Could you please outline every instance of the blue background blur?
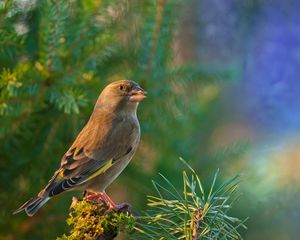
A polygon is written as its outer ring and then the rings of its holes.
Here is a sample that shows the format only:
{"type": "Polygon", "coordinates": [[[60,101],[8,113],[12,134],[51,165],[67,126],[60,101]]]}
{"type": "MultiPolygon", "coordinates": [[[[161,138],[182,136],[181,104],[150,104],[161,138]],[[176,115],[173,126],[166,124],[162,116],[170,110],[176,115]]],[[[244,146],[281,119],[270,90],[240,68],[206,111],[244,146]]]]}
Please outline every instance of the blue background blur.
{"type": "Polygon", "coordinates": [[[294,0],[283,1],[279,0],[266,1],[210,0],[198,0],[191,3],[186,9],[187,14],[182,24],[183,33],[179,44],[183,49],[188,48],[182,53],[180,61],[195,61],[205,66],[209,69],[224,68],[232,68],[236,73],[234,82],[221,84],[222,88],[221,120],[215,130],[212,141],[214,145],[224,145],[233,143],[238,139],[245,139],[249,141],[250,147],[244,157],[231,166],[234,172],[241,172],[244,179],[242,186],[243,198],[243,208],[240,212],[247,212],[250,217],[248,224],[249,230],[244,233],[245,239],[299,239],[300,205],[300,77],[300,1],[294,0]]]}

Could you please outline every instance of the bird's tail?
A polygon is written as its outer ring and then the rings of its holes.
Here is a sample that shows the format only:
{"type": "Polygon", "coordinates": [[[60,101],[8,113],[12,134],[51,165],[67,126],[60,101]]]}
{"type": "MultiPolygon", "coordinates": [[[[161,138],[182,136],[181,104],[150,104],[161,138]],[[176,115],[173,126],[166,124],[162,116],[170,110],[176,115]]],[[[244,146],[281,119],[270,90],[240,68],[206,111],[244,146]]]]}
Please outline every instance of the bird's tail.
{"type": "Polygon", "coordinates": [[[23,204],[23,205],[13,212],[13,214],[16,214],[24,210],[28,216],[32,216],[46,203],[49,199],[49,197],[48,196],[44,196],[40,194],[37,196],[32,198],[23,204]]]}

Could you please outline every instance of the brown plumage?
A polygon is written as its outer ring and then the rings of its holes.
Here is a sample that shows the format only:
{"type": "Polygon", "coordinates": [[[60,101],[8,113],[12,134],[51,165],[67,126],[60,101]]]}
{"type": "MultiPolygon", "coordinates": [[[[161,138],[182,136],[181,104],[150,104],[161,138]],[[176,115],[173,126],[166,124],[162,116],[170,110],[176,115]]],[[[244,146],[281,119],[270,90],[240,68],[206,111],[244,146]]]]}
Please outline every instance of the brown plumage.
{"type": "Polygon", "coordinates": [[[34,215],[50,198],[62,192],[72,190],[85,190],[89,192],[100,192],[104,194],[106,199],[110,200],[104,191],[115,179],[127,165],[132,158],[137,148],[140,138],[140,126],[137,117],[136,112],[139,102],[145,98],[145,91],[136,83],[129,80],[122,80],[109,84],[101,93],[95,105],[93,113],[85,126],[78,135],[73,144],[61,159],[60,167],[56,171],[46,187],[35,197],[25,203],[13,213],[17,213],[23,210],[30,216],[34,215]]]}

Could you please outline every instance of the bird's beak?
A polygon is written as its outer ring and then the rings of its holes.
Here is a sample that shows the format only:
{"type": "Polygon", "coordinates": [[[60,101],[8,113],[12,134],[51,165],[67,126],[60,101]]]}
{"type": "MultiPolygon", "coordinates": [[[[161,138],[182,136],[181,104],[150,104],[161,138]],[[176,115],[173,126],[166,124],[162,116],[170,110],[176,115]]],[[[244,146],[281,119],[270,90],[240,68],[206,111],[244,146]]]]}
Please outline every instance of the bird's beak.
{"type": "Polygon", "coordinates": [[[146,97],[146,93],[141,87],[137,85],[138,86],[136,86],[132,89],[130,93],[130,98],[128,99],[132,102],[139,102],[145,99],[146,97]]]}

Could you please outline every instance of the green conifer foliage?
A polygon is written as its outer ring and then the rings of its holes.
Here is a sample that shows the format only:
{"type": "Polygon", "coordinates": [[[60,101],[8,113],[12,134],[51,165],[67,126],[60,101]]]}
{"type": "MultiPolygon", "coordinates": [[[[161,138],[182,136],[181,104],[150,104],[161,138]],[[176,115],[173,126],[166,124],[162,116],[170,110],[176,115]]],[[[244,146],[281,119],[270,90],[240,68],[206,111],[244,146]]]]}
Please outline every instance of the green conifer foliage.
{"type": "Polygon", "coordinates": [[[108,82],[121,79],[131,79],[140,83],[148,93],[148,99],[142,103],[139,112],[142,129],[142,139],[139,151],[135,157],[136,161],[129,166],[120,178],[119,185],[130,193],[127,197],[135,203],[135,207],[143,206],[146,200],[145,195],[151,188],[150,176],[159,171],[177,181],[178,164],[173,161],[182,155],[191,160],[200,153],[195,143],[200,130],[202,140],[208,133],[218,96],[217,91],[207,91],[204,99],[201,90],[205,83],[214,87],[214,80],[229,78],[231,71],[205,71],[201,68],[188,65],[180,66],[173,65],[174,53],[172,48],[182,2],[175,0],[62,0],[20,1],[2,0],[0,4],[0,188],[0,220],[1,238],[24,239],[52,239],[66,231],[64,221],[67,215],[71,194],[66,194],[51,201],[34,217],[29,219],[22,214],[11,216],[12,212],[23,202],[37,193],[49,180],[59,161],[89,117],[99,93],[108,82]]]}

